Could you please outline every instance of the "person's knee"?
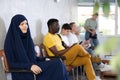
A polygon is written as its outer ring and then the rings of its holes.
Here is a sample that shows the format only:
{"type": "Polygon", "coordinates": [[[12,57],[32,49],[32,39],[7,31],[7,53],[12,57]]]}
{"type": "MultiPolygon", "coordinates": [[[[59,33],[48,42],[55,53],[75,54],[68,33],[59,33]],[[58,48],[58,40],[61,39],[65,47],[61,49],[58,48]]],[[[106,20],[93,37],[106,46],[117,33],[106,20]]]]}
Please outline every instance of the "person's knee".
{"type": "Polygon", "coordinates": [[[90,64],[91,63],[91,59],[89,57],[85,57],[85,64],[89,64],[88,63],[90,64]]]}

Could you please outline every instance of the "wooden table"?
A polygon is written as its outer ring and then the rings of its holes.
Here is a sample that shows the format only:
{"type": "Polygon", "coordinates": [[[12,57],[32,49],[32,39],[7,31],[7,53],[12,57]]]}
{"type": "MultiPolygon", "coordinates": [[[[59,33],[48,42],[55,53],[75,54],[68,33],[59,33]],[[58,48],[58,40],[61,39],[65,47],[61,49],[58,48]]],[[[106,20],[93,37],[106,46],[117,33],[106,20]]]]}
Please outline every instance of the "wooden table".
{"type": "MultiPolygon", "coordinates": [[[[116,77],[118,75],[116,73],[110,70],[111,71],[100,71],[100,78],[103,79],[104,79],[105,76],[112,77],[116,77]]],[[[109,64],[110,60],[107,59],[103,59],[102,62],[105,63],[109,64]]]]}
{"type": "Polygon", "coordinates": [[[105,64],[109,64],[110,60],[106,59],[102,59],[101,61],[105,64]]]}
{"type": "Polygon", "coordinates": [[[103,79],[104,79],[105,76],[110,77],[117,77],[117,74],[115,72],[109,71],[101,71],[100,74],[100,78],[103,79]]]}

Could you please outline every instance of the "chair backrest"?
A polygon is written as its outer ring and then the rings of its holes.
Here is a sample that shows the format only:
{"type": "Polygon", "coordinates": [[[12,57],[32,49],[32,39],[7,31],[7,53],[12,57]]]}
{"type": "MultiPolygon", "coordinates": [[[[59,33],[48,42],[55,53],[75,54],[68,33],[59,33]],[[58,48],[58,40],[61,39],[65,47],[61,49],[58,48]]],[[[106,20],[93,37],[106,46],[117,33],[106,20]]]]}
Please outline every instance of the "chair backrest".
{"type": "Polygon", "coordinates": [[[64,63],[66,59],[66,57],[64,56],[49,56],[45,46],[43,43],[40,45],[42,55],[44,56],[42,57],[48,57],[52,59],[53,57],[53,59],[56,58],[60,58],[64,63]]]}
{"type": "MultiPolygon", "coordinates": [[[[0,51],[0,59],[2,59],[2,62],[5,72],[9,72],[9,68],[7,59],[5,55],[4,49],[3,49],[1,50],[0,51]]],[[[38,46],[39,48],[39,45],[35,45],[36,48],[37,46],[38,50],[39,53],[39,49],[38,46]]]]}
{"type": "Polygon", "coordinates": [[[45,45],[42,43],[41,43],[40,47],[41,55],[44,57],[49,57],[49,56],[46,49],[45,45]]]}
{"type": "MultiPolygon", "coordinates": [[[[5,55],[4,49],[0,50],[0,57],[2,60],[2,62],[5,72],[9,72],[10,71],[9,68],[6,56],[5,55]]],[[[35,45],[36,50],[34,51],[37,51],[36,54],[37,52],[36,56],[39,52],[39,55],[40,55],[39,51],[40,53],[40,50],[39,45],[35,45]]]]}
{"type": "Polygon", "coordinates": [[[34,46],[36,54],[37,57],[41,57],[42,55],[41,54],[40,45],[36,44],[34,46]]]}
{"type": "Polygon", "coordinates": [[[0,50],[0,58],[1,58],[3,63],[4,69],[6,72],[9,72],[9,68],[7,60],[5,54],[4,50],[2,50],[4,49],[0,50]]]}

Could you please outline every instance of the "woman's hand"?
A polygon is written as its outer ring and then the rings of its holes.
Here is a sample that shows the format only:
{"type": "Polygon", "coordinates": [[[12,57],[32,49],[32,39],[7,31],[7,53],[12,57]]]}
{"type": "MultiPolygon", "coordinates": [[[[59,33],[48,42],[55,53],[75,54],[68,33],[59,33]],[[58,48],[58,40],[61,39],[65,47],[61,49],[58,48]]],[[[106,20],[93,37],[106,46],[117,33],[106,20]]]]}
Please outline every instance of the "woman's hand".
{"type": "Polygon", "coordinates": [[[31,67],[31,71],[36,74],[38,74],[42,72],[42,70],[39,66],[35,65],[32,65],[31,67]]]}

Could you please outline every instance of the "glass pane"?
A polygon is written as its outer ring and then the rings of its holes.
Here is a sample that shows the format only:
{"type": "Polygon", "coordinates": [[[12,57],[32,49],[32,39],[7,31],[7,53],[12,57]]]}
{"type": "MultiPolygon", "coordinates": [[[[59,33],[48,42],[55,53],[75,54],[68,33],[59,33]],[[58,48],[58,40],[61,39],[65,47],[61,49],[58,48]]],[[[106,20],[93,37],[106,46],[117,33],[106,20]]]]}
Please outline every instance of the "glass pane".
{"type": "Polygon", "coordinates": [[[89,2],[93,2],[95,0],[78,0],[78,3],[82,3],[87,2],[88,3],[89,2]]]}
{"type": "MultiPolygon", "coordinates": [[[[101,35],[115,35],[115,7],[113,4],[111,7],[110,5],[110,10],[109,17],[105,18],[107,17],[104,17],[103,12],[101,7],[99,11],[98,24],[98,30],[101,35]]],[[[93,7],[91,6],[79,6],[78,9],[78,24],[80,28],[81,26],[81,33],[85,34],[84,33],[85,31],[84,28],[84,24],[86,19],[91,17],[91,16],[93,13],[93,7]]],[[[119,29],[119,34],[120,32],[120,27],[119,29]]]]}
{"type": "Polygon", "coordinates": [[[110,2],[115,3],[115,0],[110,0],[110,2]]]}
{"type": "MultiPolygon", "coordinates": [[[[96,0],[77,0],[79,4],[80,3],[92,3],[96,0]]],[[[108,0],[112,3],[115,3],[115,0],[108,0]]],[[[106,0],[100,0],[100,2],[104,2],[106,0]]]]}
{"type": "Polygon", "coordinates": [[[104,17],[102,9],[100,8],[99,12],[99,16],[98,21],[99,31],[101,34],[102,35],[115,35],[115,6],[110,6],[110,10],[109,17],[104,17]]]}
{"type": "Polygon", "coordinates": [[[118,33],[120,36],[120,7],[118,7],[118,33]]]}
{"type": "MultiPolygon", "coordinates": [[[[109,0],[111,4],[112,3],[115,3],[115,0],[109,0]]],[[[100,0],[100,2],[103,2],[107,0],[105,0],[100,0]]]]}
{"type": "Polygon", "coordinates": [[[91,16],[93,13],[93,7],[87,6],[89,7],[80,6],[82,7],[78,7],[78,24],[81,29],[81,34],[84,34],[85,33],[84,24],[86,19],[91,17],[91,16]]]}

